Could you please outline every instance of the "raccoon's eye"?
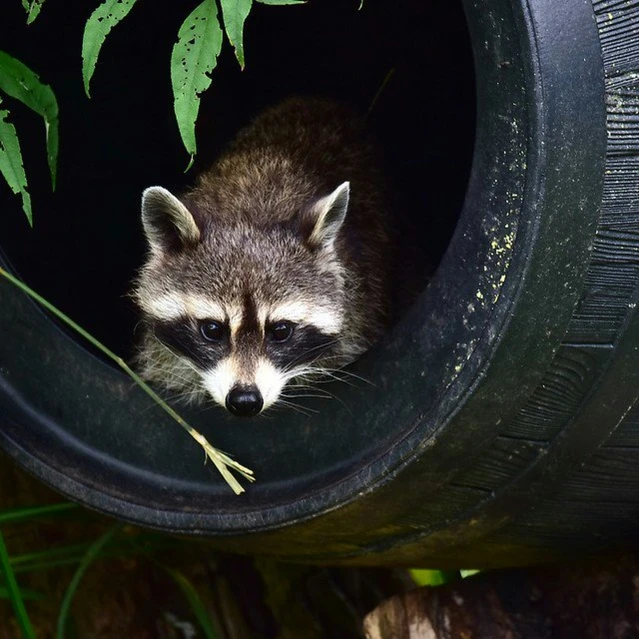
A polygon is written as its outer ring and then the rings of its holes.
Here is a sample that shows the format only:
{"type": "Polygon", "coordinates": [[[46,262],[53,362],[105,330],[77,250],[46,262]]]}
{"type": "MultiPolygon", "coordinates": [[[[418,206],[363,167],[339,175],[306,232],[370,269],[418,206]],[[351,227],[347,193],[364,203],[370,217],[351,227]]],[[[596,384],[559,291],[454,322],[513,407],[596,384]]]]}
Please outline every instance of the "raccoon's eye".
{"type": "Polygon", "coordinates": [[[226,332],[226,325],[216,321],[208,320],[200,323],[200,333],[204,339],[210,342],[218,342],[225,338],[226,332]]]}
{"type": "Polygon", "coordinates": [[[269,337],[272,341],[281,343],[287,341],[293,335],[294,325],[292,322],[284,321],[280,321],[270,326],[267,332],[269,337]]]}

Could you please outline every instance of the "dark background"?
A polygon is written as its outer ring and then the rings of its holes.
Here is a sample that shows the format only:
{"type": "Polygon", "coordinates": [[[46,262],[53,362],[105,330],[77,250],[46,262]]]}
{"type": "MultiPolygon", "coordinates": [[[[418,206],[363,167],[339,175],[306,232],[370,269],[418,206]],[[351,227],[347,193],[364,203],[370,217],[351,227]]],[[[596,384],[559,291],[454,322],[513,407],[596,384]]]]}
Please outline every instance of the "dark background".
{"type": "Polygon", "coordinates": [[[183,173],[188,161],[174,119],[169,70],[171,50],[181,23],[198,2],[140,2],[106,39],[92,82],[91,101],[84,94],[81,72],[81,46],[84,23],[99,1],[47,2],[35,23],[27,27],[20,0],[4,1],[0,26],[0,48],[24,62],[55,90],[60,108],[60,149],[57,192],[50,191],[42,120],[16,101],[4,99],[20,137],[33,202],[34,228],[29,229],[18,198],[0,181],[0,247],[25,280],[125,358],[132,354],[136,313],[126,293],[146,251],[139,221],[140,194],[145,187],[159,184],[177,192],[189,185],[198,171],[206,167],[237,130],[265,106],[292,94],[323,94],[357,103],[365,112],[390,71],[395,70],[372,111],[370,122],[383,146],[406,272],[431,270],[444,252],[462,206],[472,155],[475,113],[472,55],[460,3],[413,0],[368,0],[359,12],[359,0],[310,0],[306,5],[274,7],[256,4],[245,26],[246,69],[241,71],[226,40],[209,90],[203,96],[197,128],[198,155],[194,168],[183,173]]]}

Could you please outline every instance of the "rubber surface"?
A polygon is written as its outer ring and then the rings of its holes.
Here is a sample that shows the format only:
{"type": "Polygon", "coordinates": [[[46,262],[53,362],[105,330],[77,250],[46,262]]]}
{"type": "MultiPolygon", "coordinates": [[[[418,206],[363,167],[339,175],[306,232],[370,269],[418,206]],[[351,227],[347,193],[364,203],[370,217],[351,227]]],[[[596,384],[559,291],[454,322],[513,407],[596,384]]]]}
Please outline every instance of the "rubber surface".
{"type": "Polygon", "coordinates": [[[636,543],[639,497],[639,412],[639,325],[636,312],[639,253],[638,115],[639,111],[639,6],[618,1],[550,0],[468,0],[464,3],[475,57],[478,98],[476,150],[465,205],[454,236],[433,280],[410,313],[385,341],[352,369],[371,383],[331,388],[341,400],[310,416],[288,413],[250,428],[211,413],[186,415],[216,444],[256,471],[257,481],[241,498],[234,497],[212,469],[201,466],[201,450],[120,374],[87,354],[10,286],[0,281],[0,334],[11,336],[0,343],[0,443],[19,463],[72,499],[126,520],[169,531],[214,537],[219,547],[274,554],[297,560],[371,564],[400,563],[447,567],[482,567],[532,563],[578,551],[636,543]]]}

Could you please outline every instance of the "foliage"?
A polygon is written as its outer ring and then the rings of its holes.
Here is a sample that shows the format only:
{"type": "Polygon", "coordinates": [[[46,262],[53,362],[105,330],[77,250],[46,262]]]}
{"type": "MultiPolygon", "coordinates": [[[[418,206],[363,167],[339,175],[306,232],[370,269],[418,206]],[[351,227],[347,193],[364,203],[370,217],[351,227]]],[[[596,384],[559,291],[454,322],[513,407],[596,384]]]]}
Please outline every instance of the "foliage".
{"type": "Polygon", "coordinates": [[[131,10],[137,0],[106,0],[94,11],[87,21],[84,30],[82,46],[82,71],[84,86],[87,97],[91,97],[89,87],[95,68],[101,48],[108,34],[131,10]]]}
{"type": "Polygon", "coordinates": [[[57,639],[64,639],[67,620],[73,598],[82,578],[89,567],[113,538],[122,528],[124,524],[117,523],[91,544],[83,556],[76,570],[64,596],[60,609],[57,626],[57,639]]]}
{"type": "MultiPolygon", "coordinates": [[[[45,135],[49,168],[51,175],[52,186],[55,190],[58,147],[58,105],[54,92],[49,86],[42,83],[34,72],[21,62],[0,50],[0,92],[19,101],[43,118],[45,125],[45,135]]],[[[27,190],[27,181],[23,165],[21,151],[15,127],[7,119],[10,114],[6,108],[0,111],[0,171],[13,192],[21,194],[24,211],[30,224],[32,224],[32,212],[30,195],[27,190]]]]}
{"type": "MultiPolygon", "coordinates": [[[[66,589],[58,611],[57,639],[64,639],[71,612],[74,597],[83,578],[94,562],[112,557],[141,556],[151,560],[170,576],[184,596],[206,639],[217,639],[212,622],[195,586],[183,572],[158,562],[154,557],[158,552],[177,549],[186,543],[162,535],[125,529],[125,524],[116,523],[95,539],[87,543],[55,547],[23,555],[9,555],[0,531],[0,599],[7,599],[12,603],[24,639],[35,639],[36,635],[24,602],[45,599],[45,594],[18,586],[16,574],[28,572],[46,572],[64,565],[78,565],[66,589]]],[[[86,515],[77,505],[65,502],[43,506],[0,511],[0,523],[6,525],[22,522],[34,523],[74,512],[77,519],[86,515]]]]}
{"type": "MultiPolygon", "coordinates": [[[[201,94],[211,85],[211,72],[215,69],[222,44],[224,31],[235,52],[236,58],[243,69],[245,64],[243,31],[245,22],[253,6],[253,0],[218,0],[222,10],[222,23],[220,22],[216,0],[203,0],[186,18],[179,29],[178,38],[171,55],[170,68],[176,120],[184,146],[190,157],[189,169],[196,153],[195,127],[201,94]]],[[[100,51],[108,34],[130,11],[137,0],[104,0],[87,21],[83,41],[83,75],[87,96],[89,92],[89,83],[94,72],[100,51]]],[[[303,4],[305,0],[256,0],[264,5],[284,5],[303,4]]]]}
{"type": "Polygon", "coordinates": [[[208,88],[211,82],[210,73],[215,67],[221,48],[223,35],[217,17],[217,10],[214,0],[204,0],[185,20],[178,33],[178,41],[174,46],[171,61],[171,77],[174,96],[174,108],[177,121],[184,145],[191,158],[188,169],[193,161],[196,152],[195,129],[195,122],[199,108],[200,95],[208,88]]]}
{"type": "MultiPolygon", "coordinates": [[[[211,72],[215,69],[225,32],[242,69],[245,63],[243,30],[253,5],[253,0],[218,0],[222,10],[222,21],[220,22],[216,0],[203,0],[187,17],[180,28],[170,61],[170,68],[176,121],[185,149],[191,158],[187,169],[192,165],[196,150],[195,126],[201,94],[211,85],[211,72]]],[[[0,92],[18,100],[44,118],[48,159],[53,188],[55,189],[58,146],[58,106],[53,89],[39,81],[38,76],[25,65],[8,54],[0,52],[0,92]]],[[[90,84],[103,46],[110,31],[129,14],[138,0],[103,0],[88,19],[85,25],[81,49],[83,82],[86,94],[90,97],[90,84]]],[[[15,128],[8,119],[11,113],[5,106],[0,112],[0,172],[12,191],[21,195],[23,208],[28,220],[32,225],[32,205],[18,136],[15,128]]],[[[22,0],[22,5],[27,14],[27,24],[31,24],[39,15],[45,0],[22,0]]],[[[255,0],[266,5],[285,5],[304,4],[305,0],[255,0]]]]}
{"type": "Polygon", "coordinates": [[[10,561],[2,533],[0,531],[0,568],[4,579],[5,585],[7,591],[25,639],[35,639],[35,634],[24,604],[23,594],[18,587],[13,571],[10,565],[10,561]]]}

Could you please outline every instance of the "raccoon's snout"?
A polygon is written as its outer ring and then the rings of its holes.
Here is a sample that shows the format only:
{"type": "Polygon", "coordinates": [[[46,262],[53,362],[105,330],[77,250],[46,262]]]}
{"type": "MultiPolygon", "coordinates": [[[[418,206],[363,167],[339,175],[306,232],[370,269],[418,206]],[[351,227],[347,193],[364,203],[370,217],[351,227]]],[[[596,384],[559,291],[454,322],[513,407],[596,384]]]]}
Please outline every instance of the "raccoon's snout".
{"type": "Polygon", "coordinates": [[[230,413],[239,417],[251,417],[257,415],[262,409],[264,403],[260,391],[254,386],[244,387],[246,386],[235,386],[229,392],[226,398],[226,406],[230,413]]]}

